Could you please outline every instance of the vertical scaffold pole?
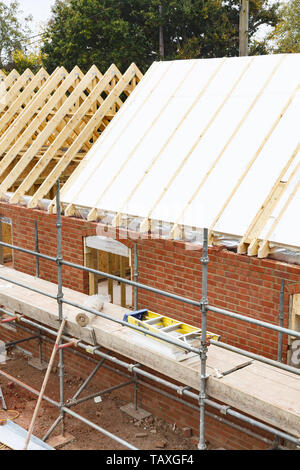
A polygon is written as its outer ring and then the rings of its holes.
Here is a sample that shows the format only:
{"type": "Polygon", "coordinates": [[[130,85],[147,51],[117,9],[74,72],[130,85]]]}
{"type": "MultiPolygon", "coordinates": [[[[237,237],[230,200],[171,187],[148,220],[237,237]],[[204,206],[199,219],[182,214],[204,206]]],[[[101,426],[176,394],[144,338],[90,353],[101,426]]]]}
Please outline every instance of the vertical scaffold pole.
{"type": "MultiPolygon", "coordinates": [[[[35,249],[36,253],[39,253],[39,247],[38,232],[38,228],[37,221],[35,218],[34,222],[35,232],[35,249]]],[[[40,276],[39,262],[39,258],[40,257],[36,256],[36,277],[39,278],[40,276]]]]}
{"type": "MultiPolygon", "coordinates": [[[[62,298],[63,300],[62,279],[62,263],[63,259],[62,254],[62,229],[61,216],[60,193],[60,180],[58,180],[56,190],[56,217],[57,239],[57,258],[56,258],[58,278],[58,287],[57,296],[58,312],[59,324],[61,325],[63,321],[63,305],[62,298]]],[[[60,413],[62,424],[62,434],[63,436],[65,431],[64,418],[65,413],[63,409],[64,403],[64,353],[63,349],[59,349],[59,371],[60,393],[60,413]]],[[[60,345],[62,342],[60,340],[60,345]]]]}
{"type": "Polygon", "coordinates": [[[201,311],[201,332],[200,355],[201,366],[200,389],[199,401],[200,411],[200,431],[198,449],[201,450],[206,450],[205,435],[205,410],[206,388],[206,370],[207,348],[207,310],[208,306],[207,289],[207,275],[209,259],[208,254],[208,229],[204,229],[203,234],[203,244],[201,261],[202,265],[202,288],[201,311]]]}
{"type": "MultiPolygon", "coordinates": [[[[137,243],[135,243],[134,246],[134,281],[137,282],[138,282],[138,276],[139,278],[138,271],[138,252],[137,243]]],[[[135,285],[134,290],[134,309],[137,310],[138,308],[138,289],[135,285]]]]}
{"type": "MultiPolygon", "coordinates": [[[[284,296],[285,280],[282,280],[281,283],[280,295],[279,316],[279,326],[282,327],[284,326],[284,296]]],[[[278,353],[277,358],[278,362],[282,362],[283,341],[283,333],[279,331],[278,336],[278,353]]]]}

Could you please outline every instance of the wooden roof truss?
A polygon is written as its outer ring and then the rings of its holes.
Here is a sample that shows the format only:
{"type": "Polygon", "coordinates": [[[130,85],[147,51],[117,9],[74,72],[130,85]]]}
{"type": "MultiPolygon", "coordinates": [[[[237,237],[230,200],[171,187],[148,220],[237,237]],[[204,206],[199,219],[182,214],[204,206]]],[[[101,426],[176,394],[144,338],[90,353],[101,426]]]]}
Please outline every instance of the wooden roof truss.
{"type": "Polygon", "coordinates": [[[54,187],[58,177],[64,184],[108,125],[143,76],[135,64],[131,65],[123,76],[113,63],[103,76],[95,65],[84,75],[77,65],[69,74],[63,67],[57,68],[50,76],[43,68],[35,75],[28,69],[21,75],[14,70],[7,76],[1,71],[0,76],[0,198],[14,204],[24,202],[24,196],[30,196],[26,203],[30,208],[38,207],[41,199],[54,199],[54,187]]]}

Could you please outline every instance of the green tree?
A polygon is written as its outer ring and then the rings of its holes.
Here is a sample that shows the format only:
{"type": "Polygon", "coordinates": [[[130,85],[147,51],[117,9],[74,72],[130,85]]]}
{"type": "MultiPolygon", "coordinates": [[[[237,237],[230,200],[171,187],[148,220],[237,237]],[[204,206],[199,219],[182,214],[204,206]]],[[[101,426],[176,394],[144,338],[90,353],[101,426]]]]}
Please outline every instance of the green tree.
{"type": "Polygon", "coordinates": [[[139,64],[149,64],[154,60],[149,58],[149,50],[151,55],[151,43],[147,37],[147,32],[143,24],[143,12],[144,0],[71,0],[65,2],[57,0],[52,10],[52,17],[45,32],[45,42],[41,50],[47,55],[45,62],[48,71],[52,71],[58,64],[70,69],[76,64],[85,71],[94,63],[104,72],[109,66],[113,62],[123,70],[133,61],[139,64]]]}
{"type": "MultiPolygon", "coordinates": [[[[52,17],[45,31],[45,42],[41,50],[46,54],[45,65],[50,72],[59,65],[63,65],[70,70],[76,63],[85,71],[94,63],[104,72],[113,61],[123,71],[131,62],[135,62],[144,72],[154,60],[160,60],[159,50],[159,28],[162,27],[164,40],[164,59],[231,56],[238,55],[239,40],[239,10],[240,0],[66,0],[68,1],[56,0],[52,13],[52,17]]],[[[250,0],[250,11],[249,32],[250,40],[261,24],[275,26],[277,21],[277,4],[269,5],[268,0],[250,0]]]]}
{"type": "Polygon", "coordinates": [[[282,6],[279,13],[280,19],[277,25],[267,38],[271,52],[280,53],[300,53],[300,0],[290,0],[289,3],[282,6]]]}
{"type": "Polygon", "coordinates": [[[8,70],[14,66],[12,55],[14,51],[18,49],[20,50],[24,44],[25,38],[30,35],[30,30],[29,25],[32,17],[25,17],[22,23],[19,18],[21,14],[19,2],[17,0],[13,0],[9,6],[6,5],[0,0],[0,69],[4,68],[8,70]]]}
{"type": "Polygon", "coordinates": [[[28,67],[33,73],[37,73],[42,66],[43,68],[43,60],[46,56],[40,51],[26,53],[22,50],[17,50],[12,53],[12,55],[14,66],[21,75],[28,67]]]}

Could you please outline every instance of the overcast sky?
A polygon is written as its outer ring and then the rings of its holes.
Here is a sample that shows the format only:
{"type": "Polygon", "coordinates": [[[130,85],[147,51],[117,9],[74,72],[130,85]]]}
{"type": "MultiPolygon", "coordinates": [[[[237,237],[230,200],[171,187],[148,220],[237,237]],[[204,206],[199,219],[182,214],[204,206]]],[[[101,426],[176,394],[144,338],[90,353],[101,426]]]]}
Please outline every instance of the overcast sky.
{"type": "MultiPolygon", "coordinates": [[[[51,7],[55,2],[55,0],[19,0],[20,8],[23,12],[24,16],[32,15],[33,17],[32,30],[33,34],[39,33],[41,25],[48,20],[51,14],[51,7]]],[[[7,5],[11,4],[11,0],[1,0],[7,5]]]]}

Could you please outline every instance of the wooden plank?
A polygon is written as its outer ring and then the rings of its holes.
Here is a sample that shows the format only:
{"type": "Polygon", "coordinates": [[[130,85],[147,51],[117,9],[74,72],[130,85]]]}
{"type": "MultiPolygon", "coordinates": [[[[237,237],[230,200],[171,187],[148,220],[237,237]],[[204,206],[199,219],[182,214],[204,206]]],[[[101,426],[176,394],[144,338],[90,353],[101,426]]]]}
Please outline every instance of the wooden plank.
{"type": "MultiPolygon", "coordinates": [[[[82,127],[78,135],[75,134],[73,142],[69,143],[72,148],[73,158],[81,148],[84,142],[91,146],[88,142],[89,135],[86,130],[83,120],[84,115],[93,105],[93,103],[99,101],[99,96],[106,86],[111,76],[113,68],[118,72],[116,66],[111,66],[107,74],[99,82],[95,89],[92,90],[89,95],[71,119],[61,131],[51,146],[47,150],[33,170],[28,174],[23,183],[13,197],[12,203],[17,202],[21,196],[25,193],[47,166],[57,153],[59,149],[72,134],[80,124],[82,127]],[[77,151],[73,151],[76,144],[77,151]]],[[[53,179],[53,172],[51,175],[40,189],[31,202],[31,207],[35,206],[40,198],[47,194],[51,187],[56,182],[53,179]]],[[[93,66],[86,77],[79,86],[78,91],[85,88],[87,82],[92,82],[95,76],[100,77],[100,72],[93,66]]],[[[64,162],[70,163],[68,152],[66,153],[61,164],[62,172],[64,168],[64,162]]],[[[68,107],[68,101],[66,101],[63,108],[68,107]]],[[[59,175],[57,169],[53,171],[59,175]]],[[[73,98],[74,91],[70,97],[73,98]]]]}
{"type": "MultiPolygon", "coordinates": [[[[126,159],[118,169],[109,182],[96,201],[95,205],[96,209],[100,204],[102,199],[111,187],[118,177],[123,170],[133,157],[137,150],[140,146],[144,140],[147,135],[155,125],[172,100],[174,99],[174,96],[179,88],[181,87],[187,77],[185,76],[179,83],[176,88],[173,95],[172,93],[162,109],[159,109],[159,111],[148,127],[138,140],[136,144],[132,150],[129,154],[126,159]]],[[[112,220],[112,225],[115,226],[119,223],[120,218],[118,215],[112,220]]],[[[191,74],[196,65],[196,62],[193,62],[191,67],[188,72],[187,76],[191,74]]],[[[146,100],[149,96],[149,93],[146,98],[146,100]]],[[[106,158],[102,158],[102,162],[103,160],[106,158]]],[[[124,207],[126,205],[125,201],[124,207]]]]}
{"type": "Polygon", "coordinates": [[[65,325],[66,321],[64,318],[58,331],[54,346],[52,351],[45,375],[35,408],[29,428],[25,442],[24,450],[27,450],[31,437],[38,414],[40,407],[45,391],[50,375],[58,349],[65,325]]]}
{"type": "MultiPolygon", "coordinates": [[[[122,282],[120,286],[121,290],[121,306],[125,308],[126,306],[126,285],[123,283],[122,282]]],[[[120,256],[120,277],[124,279],[125,279],[126,275],[125,268],[125,258],[122,256],[120,256]]]]}
{"type": "MultiPolygon", "coordinates": [[[[137,79],[140,81],[143,76],[135,64],[132,64],[127,71],[125,75],[129,73],[135,74],[137,79]]],[[[104,102],[97,111],[97,112],[93,118],[94,120],[99,119],[100,123],[104,122],[107,116],[107,112],[103,117],[101,113],[103,109],[106,109],[104,102]]],[[[68,216],[72,216],[75,210],[73,204],[69,204],[67,210],[68,216]]],[[[54,200],[48,209],[50,213],[55,211],[55,203],[54,200]]],[[[64,186],[64,191],[73,183],[71,178],[64,186]]],[[[115,95],[116,100],[119,102],[119,97],[115,90],[110,91],[115,95]]],[[[82,167],[78,167],[73,174],[76,176],[77,172],[80,172],[82,167]]],[[[127,84],[125,88],[118,91],[119,95],[129,86],[127,84]]],[[[86,133],[88,129],[91,123],[90,122],[84,130],[86,133]]],[[[155,63],[149,68],[154,70],[155,63]]],[[[72,155],[71,149],[69,149],[70,155],[70,159],[72,155]]],[[[148,73],[147,76],[148,80],[151,74],[148,73]]],[[[110,94],[107,98],[108,99],[110,98],[110,94]]],[[[121,100],[121,106],[123,103],[121,100]]],[[[91,215],[92,213],[94,211],[91,211],[91,215]]],[[[91,131],[91,128],[88,130],[91,131]]],[[[130,84],[130,79],[129,82],[130,84]]]]}
{"type": "Polygon", "coordinates": [[[300,331],[300,294],[294,294],[292,297],[292,310],[291,315],[289,328],[290,328],[296,331],[300,331]]]}
{"type": "MultiPolygon", "coordinates": [[[[98,269],[98,264],[97,253],[94,249],[86,247],[85,250],[85,261],[86,267],[94,269],[98,269]]],[[[92,273],[89,273],[89,295],[94,295],[98,293],[98,280],[97,276],[92,273]]]]}

